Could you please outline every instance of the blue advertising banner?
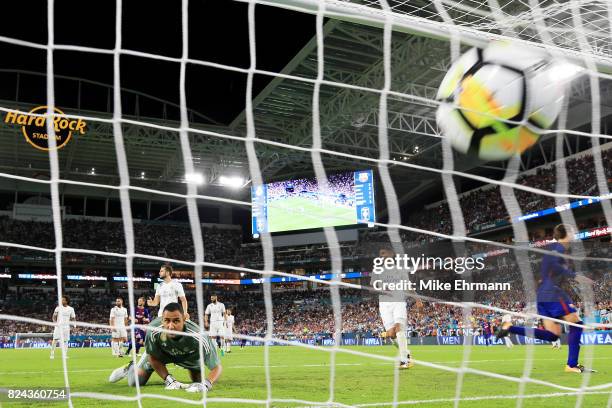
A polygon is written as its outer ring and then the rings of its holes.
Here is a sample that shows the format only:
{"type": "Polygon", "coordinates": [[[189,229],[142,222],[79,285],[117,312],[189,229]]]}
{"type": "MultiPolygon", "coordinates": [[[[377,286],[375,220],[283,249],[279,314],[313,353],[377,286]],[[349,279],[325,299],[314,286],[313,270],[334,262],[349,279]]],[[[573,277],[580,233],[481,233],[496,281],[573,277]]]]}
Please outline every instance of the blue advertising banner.
{"type": "MultiPolygon", "coordinates": [[[[292,282],[308,280],[314,279],[323,280],[331,280],[335,274],[330,273],[326,274],[310,275],[298,278],[296,277],[277,277],[267,278],[245,279],[240,280],[240,284],[245,285],[260,284],[267,280],[273,283],[288,282],[292,282]]],[[[350,272],[348,273],[341,273],[339,278],[346,279],[351,279],[363,277],[361,272],[350,272]]],[[[215,283],[214,279],[207,280],[211,282],[208,282],[203,279],[203,283],[215,283]]]]}
{"type": "MultiPolygon", "coordinates": [[[[581,339],[581,345],[612,345],[612,331],[594,331],[592,332],[587,332],[582,334],[581,339]]],[[[473,345],[489,346],[498,345],[504,345],[504,341],[493,336],[487,338],[484,336],[478,335],[472,337],[473,341],[473,345]]],[[[525,344],[544,345],[552,344],[550,342],[534,338],[514,335],[511,335],[510,338],[514,344],[527,345],[525,344]]],[[[463,345],[465,341],[464,336],[437,336],[434,344],[445,345],[463,345]]],[[[562,343],[566,345],[566,334],[562,334],[561,339],[562,343]]],[[[426,336],[424,344],[432,344],[426,336]]]]}
{"type": "Polygon", "coordinates": [[[608,331],[597,331],[591,332],[583,333],[581,337],[581,343],[584,345],[612,345],[612,332],[608,331]]]}
{"type": "Polygon", "coordinates": [[[568,210],[590,205],[602,201],[598,198],[593,198],[591,199],[585,199],[573,202],[559,206],[546,209],[523,215],[516,218],[516,221],[522,221],[541,217],[555,213],[559,213],[568,210]]]}
{"type": "MultiPolygon", "coordinates": [[[[463,345],[466,339],[464,336],[428,336],[430,337],[409,338],[411,344],[415,345],[419,344],[424,345],[450,345],[454,346],[463,345]]],[[[612,331],[595,331],[582,334],[581,341],[581,345],[612,345],[612,331]]],[[[380,338],[376,337],[362,337],[346,336],[346,333],[341,341],[341,345],[346,346],[360,345],[365,346],[380,346],[382,343],[380,338]]],[[[478,335],[472,337],[472,344],[476,346],[505,346],[503,339],[498,339],[493,336],[487,337],[478,335]]],[[[85,341],[78,339],[69,342],[69,347],[74,348],[86,347],[97,348],[110,347],[110,341],[85,341]]],[[[550,345],[550,342],[522,336],[511,335],[510,338],[514,344],[521,345],[550,345]]],[[[330,338],[319,338],[318,336],[317,340],[311,338],[300,340],[294,340],[304,344],[326,346],[334,346],[334,340],[330,338]]],[[[24,344],[20,342],[20,348],[35,348],[39,349],[50,348],[49,342],[41,341],[24,344]]],[[[9,341],[0,343],[0,349],[15,348],[14,341],[9,341]]],[[[263,342],[248,340],[245,345],[250,346],[262,346],[263,342]]],[[[285,346],[288,344],[283,344],[272,341],[268,345],[281,346],[285,346]]],[[[237,346],[241,344],[241,339],[234,339],[232,343],[237,346]]],[[[567,344],[566,336],[564,333],[561,338],[562,344],[567,344]]]]}

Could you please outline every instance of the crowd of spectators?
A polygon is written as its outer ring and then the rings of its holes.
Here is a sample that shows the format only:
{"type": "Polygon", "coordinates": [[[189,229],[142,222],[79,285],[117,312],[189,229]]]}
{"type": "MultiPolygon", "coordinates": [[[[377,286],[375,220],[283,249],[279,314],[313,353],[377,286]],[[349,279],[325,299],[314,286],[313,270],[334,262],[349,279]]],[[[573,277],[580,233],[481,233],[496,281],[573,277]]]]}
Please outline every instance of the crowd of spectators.
{"type": "MultiPolygon", "coordinates": [[[[276,265],[292,264],[295,265],[324,262],[330,260],[330,252],[328,244],[312,244],[308,245],[299,245],[283,248],[275,248],[274,253],[276,265]]],[[[247,266],[261,269],[263,262],[263,251],[260,243],[244,244],[240,249],[236,258],[235,263],[241,266],[247,266]]],[[[344,261],[358,260],[359,252],[359,243],[355,241],[346,241],[339,244],[340,253],[344,261]]]]}
{"type": "MultiPolygon", "coordinates": [[[[57,291],[44,291],[38,288],[20,288],[19,293],[8,291],[0,301],[0,313],[36,319],[51,322],[53,313],[57,303],[57,291]]],[[[70,303],[77,312],[77,319],[82,322],[103,324],[108,325],[108,318],[114,297],[109,293],[101,297],[99,293],[95,295],[88,295],[84,292],[68,292],[70,303]]],[[[0,320],[0,334],[13,335],[17,333],[49,333],[53,331],[53,326],[37,324],[15,320],[0,320]]],[[[108,330],[104,328],[79,327],[73,330],[74,334],[108,334],[108,330]]]]}
{"type": "MultiPolygon", "coordinates": [[[[334,307],[331,294],[327,287],[304,290],[288,290],[273,286],[272,297],[272,320],[274,336],[284,338],[299,338],[317,335],[331,336],[335,329],[334,307]]],[[[460,335],[467,329],[478,330],[485,321],[495,325],[499,323],[501,314],[482,307],[469,308],[453,306],[437,301],[424,301],[420,308],[409,299],[408,329],[413,336],[460,335]]],[[[379,315],[377,294],[364,290],[340,288],[340,299],[341,333],[352,333],[362,335],[377,335],[383,330],[379,315]]],[[[268,324],[263,292],[260,288],[253,290],[215,292],[223,303],[232,310],[236,318],[235,332],[259,336],[266,335],[268,324]]],[[[21,288],[20,294],[9,292],[0,303],[0,313],[33,318],[49,321],[55,306],[56,292],[21,288]]],[[[492,306],[515,312],[525,312],[529,304],[519,271],[515,266],[509,266],[502,277],[497,276],[496,281],[504,280],[514,283],[511,290],[500,292],[482,292],[473,299],[475,303],[492,306]]],[[[91,293],[83,291],[69,293],[78,321],[107,325],[109,312],[116,296],[127,296],[107,291],[91,293]]],[[[593,276],[597,281],[594,296],[594,321],[602,323],[612,323],[612,280],[609,272],[599,271],[599,275],[593,276]]],[[[11,335],[28,332],[52,332],[52,327],[10,320],[0,320],[0,335],[11,335]]],[[[107,328],[77,327],[71,332],[75,335],[109,334],[107,328]]],[[[198,315],[194,291],[187,291],[192,318],[198,315]]],[[[579,294],[574,294],[579,309],[584,310],[579,294]]],[[[210,292],[204,295],[205,305],[210,292]]]]}
{"type": "MultiPolygon", "coordinates": [[[[191,230],[188,224],[158,223],[133,223],[133,230],[136,253],[190,261],[195,257],[191,230]]],[[[62,223],[63,247],[93,250],[114,253],[126,253],[123,222],[96,221],[85,219],[66,219],[62,223]]],[[[7,217],[0,217],[0,232],[4,241],[25,245],[47,248],[55,248],[55,242],[53,223],[17,220],[7,217]]],[[[242,233],[240,229],[232,228],[220,228],[213,226],[202,227],[203,247],[206,261],[219,261],[234,259],[242,241],[242,233]]],[[[22,254],[25,250],[2,246],[0,256],[22,254]]]]}
{"type": "MultiPolygon", "coordinates": [[[[485,226],[509,221],[509,216],[503,200],[500,187],[496,185],[473,190],[461,196],[459,202],[463,215],[468,233],[480,231],[485,226]]],[[[581,157],[569,159],[563,163],[569,176],[560,179],[565,183],[561,188],[570,194],[594,196],[600,195],[593,159],[592,155],[585,155],[581,157]]],[[[415,213],[408,219],[405,225],[438,233],[452,234],[452,223],[448,203],[444,201],[437,205],[415,213]]],[[[555,163],[537,168],[534,174],[525,174],[518,177],[516,183],[525,186],[551,192],[556,192],[556,170],[555,163]]],[[[556,203],[553,197],[534,193],[520,189],[514,189],[513,191],[523,214],[554,207],[556,203]]],[[[612,149],[608,149],[602,152],[602,160],[608,188],[612,190],[612,166],[608,165],[612,160],[612,149]]],[[[412,242],[434,241],[436,237],[425,234],[407,233],[407,238],[412,242]]]]}
{"type": "MultiPolygon", "coordinates": [[[[281,336],[301,336],[316,333],[332,333],[335,326],[334,310],[328,289],[275,291],[273,297],[273,334],[281,336]]],[[[426,302],[421,310],[412,308],[408,315],[410,330],[421,337],[443,333],[462,333],[467,327],[476,328],[484,321],[495,321],[500,315],[483,308],[474,308],[464,317],[464,309],[437,302],[426,302]]],[[[191,231],[188,224],[148,223],[133,224],[136,253],[186,260],[192,260],[194,255],[191,231]]],[[[62,226],[64,247],[79,248],[109,252],[126,253],[122,222],[113,222],[67,219],[62,226]]],[[[203,227],[205,261],[253,267],[264,263],[260,244],[242,244],[241,230],[203,227]]],[[[508,221],[508,216],[498,185],[470,191],[459,199],[468,231],[475,232],[484,225],[508,221]]],[[[367,291],[341,290],[342,332],[377,333],[381,328],[376,298],[367,291]]],[[[250,291],[230,292],[221,293],[221,300],[236,311],[236,331],[259,335],[267,330],[266,312],[262,293],[250,291]]],[[[0,298],[0,313],[29,317],[49,321],[55,305],[55,292],[20,288],[20,292],[6,291],[0,298]]],[[[3,241],[48,248],[55,247],[53,224],[0,217],[0,231],[3,241]]],[[[107,324],[110,307],[116,292],[74,292],[71,299],[79,321],[107,324]]],[[[564,162],[569,174],[567,188],[569,193],[581,195],[599,195],[592,156],[584,156],[564,162]]],[[[594,296],[599,321],[610,323],[612,312],[612,276],[606,263],[590,262],[587,268],[595,279],[594,296]]],[[[447,202],[414,214],[405,224],[434,232],[449,234],[453,231],[447,202]]],[[[330,253],[328,245],[315,244],[275,250],[276,264],[319,262],[329,259],[330,253]]],[[[523,286],[508,291],[483,295],[478,302],[517,312],[526,310],[528,303],[523,286]]],[[[365,230],[356,242],[344,242],[340,249],[343,258],[357,260],[373,242],[378,242],[385,233],[374,230],[365,230]]],[[[516,183],[549,191],[556,191],[555,166],[539,167],[535,174],[520,176],[516,183]]],[[[554,198],[520,190],[514,191],[522,212],[526,213],[554,206],[554,198]]],[[[51,327],[10,320],[0,320],[0,335],[22,332],[51,332],[51,327]]],[[[521,283],[518,266],[510,262],[495,264],[495,270],[509,281],[521,283]]],[[[416,234],[402,231],[401,236],[405,245],[431,242],[434,238],[427,234],[416,234]]],[[[330,176],[330,185],[339,186],[336,194],[351,185],[347,176],[330,176]]],[[[612,252],[609,243],[592,249],[592,256],[611,258],[612,252]]],[[[313,181],[295,180],[291,187],[292,191],[310,191],[313,181]]],[[[75,334],[107,334],[107,329],[81,328],[75,329],[75,334]]],[[[0,256],[20,255],[24,250],[2,246],[0,256]]],[[[271,194],[287,193],[288,185],[276,182],[271,194]]],[[[604,163],[612,163],[612,148],[602,153],[604,163]]],[[[604,166],[609,184],[612,179],[612,166],[604,166]]],[[[530,258],[532,267],[537,271],[537,261],[530,258]]],[[[188,296],[193,303],[196,295],[192,292],[188,296]]],[[[604,220],[596,220],[595,226],[603,225],[604,220]]]]}
{"type": "MultiPolygon", "coordinates": [[[[133,223],[136,253],[190,261],[194,259],[192,235],[188,224],[149,222],[133,223]]],[[[257,267],[263,264],[263,252],[260,244],[242,244],[242,235],[240,230],[213,227],[202,227],[205,261],[224,264],[257,267]]],[[[124,228],[122,222],[114,222],[68,219],[62,223],[63,247],[80,248],[125,254],[124,228]]],[[[506,222],[510,220],[498,186],[487,186],[464,194],[460,199],[460,203],[468,233],[479,231],[483,226],[506,222]]],[[[55,243],[53,225],[45,222],[19,221],[6,217],[0,217],[0,231],[4,241],[53,249],[55,243]]],[[[599,195],[592,156],[586,155],[564,161],[568,174],[566,187],[571,194],[586,195],[599,195]]],[[[452,234],[452,224],[448,204],[443,202],[437,205],[414,213],[405,221],[405,225],[437,233],[452,234]]],[[[329,257],[329,251],[326,246],[311,245],[285,250],[275,249],[276,263],[306,263],[310,260],[316,262],[329,257]]],[[[518,184],[554,192],[556,187],[556,170],[554,164],[537,168],[534,174],[522,175],[517,179],[518,184]]],[[[516,189],[514,192],[523,214],[555,206],[554,198],[516,189]]],[[[379,240],[382,233],[373,228],[362,232],[357,243],[344,243],[341,248],[342,256],[346,259],[362,254],[368,242],[379,240]]],[[[273,195],[287,194],[289,190],[294,192],[315,190],[316,182],[311,179],[297,179],[289,184],[285,182],[271,183],[269,193],[273,195]]],[[[339,194],[350,188],[352,180],[352,173],[329,175],[330,193],[339,194]]],[[[402,241],[409,245],[418,245],[435,241],[437,237],[429,234],[401,231],[402,241]]],[[[22,253],[20,249],[0,247],[0,256],[22,253]]],[[[603,164],[612,163],[612,148],[602,152],[603,164]]],[[[612,180],[612,166],[604,165],[609,185],[612,180]]]]}

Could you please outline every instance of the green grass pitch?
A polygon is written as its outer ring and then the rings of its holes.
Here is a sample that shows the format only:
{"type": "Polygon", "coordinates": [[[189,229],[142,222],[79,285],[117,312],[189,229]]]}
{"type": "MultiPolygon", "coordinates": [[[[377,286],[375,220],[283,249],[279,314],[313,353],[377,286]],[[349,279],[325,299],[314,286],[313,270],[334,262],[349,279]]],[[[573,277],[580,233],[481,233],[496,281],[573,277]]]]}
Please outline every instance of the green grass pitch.
{"type": "MultiPolygon", "coordinates": [[[[330,372],[330,347],[327,351],[277,346],[269,348],[272,399],[295,399],[322,402],[329,400],[330,372]]],[[[347,405],[390,406],[378,404],[392,401],[394,370],[390,362],[339,352],[336,356],[336,374],[333,400],[347,405]]],[[[208,397],[266,399],[266,389],[263,347],[249,347],[242,350],[234,346],[233,352],[222,358],[224,373],[208,397]]],[[[61,387],[64,383],[61,359],[49,360],[49,350],[0,350],[0,387],[61,387]]],[[[135,389],[127,386],[126,379],[114,385],[107,383],[108,376],[113,369],[128,361],[111,357],[109,349],[71,349],[67,365],[72,392],[90,392],[129,396],[135,395],[135,389]]],[[[398,401],[423,401],[417,406],[428,407],[452,407],[457,383],[457,374],[416,364],[414,368],[400,372],[398,401]]],[[[510,397],[517,394],[519,385],[509,381],[472,374],[465,374],[459,407],[516,407],[516,400],[510,397]]],[[[471,348],[468,367],[515,377],[522,377],[527,350],[524,346],[517,346],[512,349],[498,346],[488,348],[480,346],[471,348]]],[[[581,387],[582,375],[562,372],[567,350],[565,344],[560,351],[544,346],[535,346],[531,378],[570,387],[581,387]]],[[[525,399],[522,407],[574,407],[577,396],[559,395],[568,392],[542,385],[528,384],[525,393],[539,397],[525,399]]],[[[453,367],[460,367],[463,351],[462,346],[411,346],[415,359],[453,367]]],[[[612,383],[612,347],[606,346],[583,347],[583,353],[590,347],[595,358],[593,366],[600,371],[590,377],[589,386],[612,383]]],[[[192,399],[198,398],[181,390],[165,392],[160,378],[154,373],[149,384],[142,388],[143,393],[192,399]]],[[[73,398],[74,407],[138,407],[137,402],[123,402],[85,398],[73,398]]],[[[611,395],[612,389],[608,388],[584,396],[582,407],[605,407],[611,395]]],[[[382,355],[393,356],[396,350],[391,346],[373,347],[350,347],[347,349],[382,355]]],[[[183,406],[191,405],[151,398],[142,398],[142,407],[183,406]]],[[[3,407],[25,406],[42,407],[68,406],[67,402],[19,404],[2,402],[3,407]]],[[[234,402],[208,403],[207,407],[248,407],[265,406],[234,402]]],[[[170,365],[171,372],[181,381],[188,381],[187,371],[170,365]]],[[[302,403],[272,402],[272,407],[298,407],[307,405],[302,403]]]]}
{"type": "Polygon", "coordinates": [[[322,206],[318,205],[312,200],[300,197],[291,198],[272,202],[268,209],[269,232],[287,231],[301,229],[318,228],[322,227],[354,224],[356,220],[355,208],[347,208],[335,206],[330,204],[322,206]]]}

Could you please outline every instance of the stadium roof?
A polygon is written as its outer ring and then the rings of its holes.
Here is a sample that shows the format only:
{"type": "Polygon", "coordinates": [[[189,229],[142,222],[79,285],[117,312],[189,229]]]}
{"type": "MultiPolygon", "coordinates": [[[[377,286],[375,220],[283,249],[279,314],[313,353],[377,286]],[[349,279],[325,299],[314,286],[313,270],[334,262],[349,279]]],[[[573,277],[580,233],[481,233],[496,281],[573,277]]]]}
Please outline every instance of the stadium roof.
{"type": "MultiPolygon", "coordinates": [[[[277,144],[312,148],[313,93],[317,76],[317,43],[313,16],[257,5],[258,70],[254,75],[253,108],[256,137],[270,143],[256,143],[256,151],[265,181],[312,174],[312,158],[309,151],[289,148],[277,144]],[[279,35],[294,33],[296,42],[279,41],[279,35]]],[[[383,31],[379,28],[353,22],[330,19],[324,23],[324,64],[319,103],[323,160],[327,171],[375,167],[379,155],[380,91],[384,84],[383,31]]],[[[190,57],[225,64],[225,68],[188,64],[187,87],[190,126],[203,132],[189,134],[195,167],[204,173],[209,183],[215,184],[221,175],[241,175],[249,179],[245,142],[247,124],[245,108],[246,70],[249,64],[246,4],[230,2],[214,2],[213,9],[190,10],[191,44],[199,29],[195,15],[211,16],[207,21],[217,20],[213,30],[223,30],[226,20],[213,17],[235,13],[231,35],[214,37],[215,42],[228,45],[224,55],[219,44],[209,53],[190,50],[190,57]]],[[[450,47],[448,41],[411,33],[393,32],[391,46],[391,94],[387,96],[389,157],[401,164],[391,166],[395,187],[406,200],[439,183],[439,174],[402,167],[402,163],[442,168],[440,133],[435,122],[435,105],[426,100],[433,98],[450,60],[450,47]]],[[[179,128],[178,63],[147,59],[127,53],[122,58],[122,106],[124,119],[155,125],[147,126],[125,123],[123,127],[129,170],[134,184],[174,191],[184,177],[183,160],[177,132],[153,127],[160,126],[179,128]]],[[[70,114],[109,119],[113,113],[112,54],[82,55],[60,50],[56,53],[56,105],[70,114]],[[89,63],[79,65],[80,57],[89,63]]],[[[118,184],[117,162],[111,123],[89,121],[86,135],[76,138],[58,152],[62,177],[99,183],[118,184]]],[[[2,107],[27,111],[45,102],[45,50],[36,50],[36,57],[30,56],[31,48],[4,44],[5,50],[0,78],[7,85],[0,98],[2,107]],[[24,69],[23,56],[37,61],[24,69]]],[[[47,154],[28,146],[17,127],[4,125],[0,127],[0,160],[2,172],[31,177],[47,177],[49,167],[47,154]]],[[[167,23],[164,37],[129,39],[130,28],[139,23],[124,9],[125,49],[180,57],[180,8],[156,9],[156,18],[167,23]]],[[[585,80],[574,85],[570,123],[574,129],[589,123],[589,83],[585,80]]],[[[107,22],[89,46],[112,49],[114,5],[100,12],[107,22]]],[[[523,158],[523,168],[552,159],[554,143],[549,136],[523,158]]],[[[485,174],[499,177],[505,163],[479,163],[458,159],[456,168],[485,174]]],[[[42,36],[25,39],[43,45],[46,40],[46,6],[40,9],[42,36]]],[[[586,149],[587,141],[566,136],[569,151],[586,149]]],[[[610,85],[603,86],[602,118],[609,115],[610,85]]],[[[20,34],[5,27],[2,35],[19,38],[20,34]]],[[[56,24],[58,32],[67,29],[56,24]]]]}

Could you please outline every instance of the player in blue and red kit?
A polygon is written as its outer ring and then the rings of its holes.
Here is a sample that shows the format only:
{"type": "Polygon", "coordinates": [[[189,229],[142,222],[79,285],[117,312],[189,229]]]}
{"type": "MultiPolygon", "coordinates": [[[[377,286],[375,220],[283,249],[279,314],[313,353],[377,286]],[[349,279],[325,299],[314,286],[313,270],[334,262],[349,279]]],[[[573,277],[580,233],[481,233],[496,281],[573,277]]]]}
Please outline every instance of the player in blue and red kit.
{"type": "MultiPolygon", "coordinates": [[[[138,305],[135,309],[136,324],[146,325],[151,322],[151,317],[149,309],[145,307],[145,298],[141,296],[138,300],[138,305]]],[[[135,328],[136,352],[137,356],[140,349],[144,344],[146,334],[144,330],[139,328],[135,328]]],[[[132,343],[130,340],[130,344],[126,353],[126,356],[130,354],[132,347],[132,343]]]]}
{"type": "MultiPolygon", "coordinates": [[[[539,285],[537,291],[537,304],[538,314],[552,318],[560,319],[572,323],[583,324],[571,299],[560,286],[564,280],[571,278],[582,283],[591,284],[592,280],[575,272],[567,267],[565,258],[550,254],[543,255],[540,273],[539,285]]],[[[519,327],[514,325],[510,322],[504,322],[496,334],[498,338],[506,337],[510,333],[537,338],[543,340],[553,342],[559,338],[561,333],[561,324],[547,319],[543,319],[544,329],[519,327]]],[[[565,372],[575,373],[596,372],[577,363],[580,349],[580,340],[583,328],[575,326],[569,326],[568,343],[568,357],[565,372]]],[[[553,236],[556,242],[548,246],[548,250],[564,254],[569,247],[573,236],[571,229],[565,225],[561,224],[554,228],[553,236]]]]}
{"type": "Polygon", "coordinates": [[[486,345],[488,346],[491,345],[491,341],[492,329],[490,323],[486,320],[484,320],[482,324],[482,330],[486,345]]]}
{"type": "MultiPolygon", "coordinates": [[[[243,338],[241,340],[240,347],[241,349],[245,347],[246,345],[247,339],[243,338]]],[[[241,334],[244,335],[249,335],[248,330],[244,329],[242,331],[241,329],[241,334]]]]}

